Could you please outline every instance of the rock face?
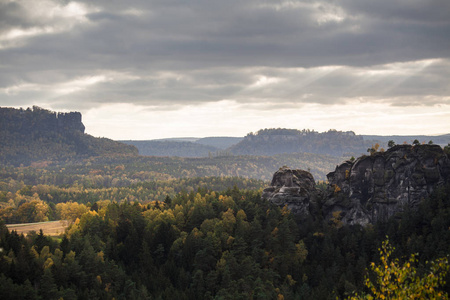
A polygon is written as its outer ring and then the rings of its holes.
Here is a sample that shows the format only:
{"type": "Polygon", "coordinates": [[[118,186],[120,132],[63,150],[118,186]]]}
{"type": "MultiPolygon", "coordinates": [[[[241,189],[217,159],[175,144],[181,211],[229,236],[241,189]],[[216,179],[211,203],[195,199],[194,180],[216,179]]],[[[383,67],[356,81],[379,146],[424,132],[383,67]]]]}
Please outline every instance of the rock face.
{"type": "Polygon", "coordinates": [[[95,138],[85,133],[85,127],[82,122],[82,116],[80,112],[59,113],[51,111],[34,106],[33,108],[24,109],[6,108],[0,107],[0,164],[16,166],[24,165],[25,166],[41,161],[52,162],[74,160],[93,156],[118,155],[127,154],[135,155],[138,153],[136,147],[127,145],[104,138],[95,138]]]}
{"type": "Polygon", "coordinates": [[[82,122],[82,116],[80,112],[70,112],[68,113],[58,113],[56,114],[58,127],[67,130],[71,130],[78,131],[82,133],[86,132],[85,131],[85,127],[83,123],[82,122]]]}
{"type": "Polygon", "coordinates": [[[32,132],[49,133],[57,133],[76,132],[85,133],[85,127],[82,121],[82,116],[80,112],[59,113],[51,111],[34,106],[32,110],[29,108],[25,110],[21,109],[7,108],[0,108],[0,130],[7,131],[17,134],[28,134],[32,132]]]}
{"type": "MultiPolygon", "coordinates": [[[[339,217],[342,223],[364,225],[386,220],[407,208],[414,209],[438,187],[450,181],[450,161],[448,156],[439,145],[397,145],[384,152],[379,152],[369,156],[363,156],[353,162],[347,161],[336,167],[335,171],[328,174],[327,177],[329,182],[326,195],[321,200],[321,210],[324,218],[329,219],[339,217]]],[[[264,191],[263,198],[281,206],[288,205],[293,213],[310,215],[310,204],[319,193],[316,189],[311,175],[305,171],[284,168],[276,172],[272,181],[272,186],[264,191]]]]}
{"type": "Polygon", "coordinates": [[[329,183],[328,196],[324,211],[328,212],[328,215],[334,211],[341,210],[344,223],[353,224],[364,224],[384,221],[407,208],[416,208],[421,200],[427,198],[437,186],[445,184],[449,180],[450,170],[450,160],[439,145],[397,145],[385,152],[362,157],[353,162],[346,162],[337,167],[335,171],[327,175],[329,183]]]}
{"type": "Polygon", "coordinates": [[[266,188],[263,192],[262,197],[275,204],[281,206],[287,206],[294,214],[301,215],[310,215],[310,205],[311,201],[314,201],[317,196],[318,192],[316,188],[314,178],[309,172],[301,170],[292,170],[287,167],[283,167],[274,174],[273,179],[271,183],[271,187],[266,188]]]}

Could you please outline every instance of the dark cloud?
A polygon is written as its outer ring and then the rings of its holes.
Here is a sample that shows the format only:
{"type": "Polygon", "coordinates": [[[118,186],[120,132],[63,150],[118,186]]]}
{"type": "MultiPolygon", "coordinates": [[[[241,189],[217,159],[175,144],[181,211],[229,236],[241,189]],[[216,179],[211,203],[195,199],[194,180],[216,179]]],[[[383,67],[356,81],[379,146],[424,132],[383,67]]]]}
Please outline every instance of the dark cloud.
{"type": "MultiPolygon", "coordinates": [[[[151,106],[185,104],[198,104],[229,99],[242,103],[265,101],[295,105],[300,103],[343,104],[349,99],[369,98],[373,101],[392,101],[393,105],[448,104],[450,47],[450,2],[445,0],[420,1],[416,0],[374,1],[345,0],[341,1],[212,1],[208,0],[184,1],[97,1],[93,2],[43,1],[41,8],[33,10],[32,1],[0,1],[0,105],[26,105],[38,102],[48,103],[55,107],[67,107],[85,109],[105,103],[132,103],[151,106]]],[[[273,107],[270,103],[263,107],[273,107]]]]}

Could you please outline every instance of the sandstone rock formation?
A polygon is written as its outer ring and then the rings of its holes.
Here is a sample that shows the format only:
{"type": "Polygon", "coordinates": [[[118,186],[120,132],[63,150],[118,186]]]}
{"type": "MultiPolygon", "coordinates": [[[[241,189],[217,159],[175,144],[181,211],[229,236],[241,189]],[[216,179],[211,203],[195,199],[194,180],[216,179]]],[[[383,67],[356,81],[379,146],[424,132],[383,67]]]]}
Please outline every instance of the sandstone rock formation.
{"type": "Polygon", "coordinates": [[[51,111],[34,106],[33,109],[29,108],[25,110],[23,109],[7,108],[0,107],[0,129],[3,131],[7,131],[16,134],[29,134],[30,132],[51,133],[56,133],[76,132],[85,133],[85,127],[82,121],[82,116],[80,112],[59,113],[51,111]]]}
{"type": "MultiPolygon", "coordinates": [[[[389,218],[406,209],[415,209],[421,201],[429,196],[437,187],[450,182],[450,161],[448,156],[439,145],[397,145],[384,152],[377,152],[370,156],[363,156],[354,161],[347,161],[336,167],[335,171],[327,175],[329,182],[326,195],[320,198],[322,216],[326,219],[336,218],[339,214],[340,221],[345,224],[357,224],[364,225],[381,221],[385,221],[389,218]]],[[[310,204],[316,200],[320,193],[315,187],[314,180],[308,172],[300,170],[291,170],[287,168],[282,168],[273,175],[272,186],[264,190],[263,198],[281,206],[287,205],[295,214],[311,215],[310,204]]]]}
{"type": "Polygon", "coordinates": [[[82,116],[80,112],[59,113],[34,106],[31,108],[24,109],[6,108],[0,107],[0,164],[7,165],[18,166],[22,165],[26,166],[39,161],[51,162],[75,160],[92,156],[117,155],[128,154],[135,155],[138,153],[137,149],[133,146],[126,145],[118,142],[103,138],[95,138],[85,133],[85,127],[82,122],[82,116]]]}
{"type": "Polygon", "coordinates": [[[310,215],[310,204],[317,196],[318,192],[315,186],[315,182],[313,177],[309,172],[302,170],[292,170],[287,167],[281,167],[274,175],[271,183],[271,187],[264,189],[262,197],[275,204],[281,206],[287,206],[294,214],[301,215],[310,215]]]}
{"type": "Polygon", "coordinates": [[[67,113],[59,113],[55,114],[57,121],[58,127],[65,130],[69,130],[78,131],[82,133],[86,132],[85,131],[85,127],[83,123],[82,122],[82,116],[80,112],[71,112],[67,113]]]}
{"type": "Polygon", "coordinates": [[[450,160],[439,145],[397,145],[384,152],[379,152],[369,156],[364,156],[353,162],[348,161],[336,167],[335,171],[327,175],[329,183],[328,192],[328,198],[324,206],[328,218],[333,211],[341,210],[344,223],[353,224],[364,224],[384,221],[407,208],[416,208],[420,201],[428,197],[436,187],[448,183],[450,172],[450,160]]]}

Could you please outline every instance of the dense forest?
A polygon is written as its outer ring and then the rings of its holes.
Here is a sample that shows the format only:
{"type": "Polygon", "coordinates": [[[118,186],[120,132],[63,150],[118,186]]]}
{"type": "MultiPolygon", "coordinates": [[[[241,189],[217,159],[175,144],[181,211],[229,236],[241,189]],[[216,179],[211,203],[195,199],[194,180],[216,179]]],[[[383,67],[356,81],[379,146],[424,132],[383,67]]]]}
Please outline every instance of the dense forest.
{"type": "Polygon", "coordinates": [[[0,166],[0,180],[7,183],[12,180],[21,181],[28,185],[45,184],[69,185],[78,184],[86,187],[94,185],[99,181],[101,185],[112,186],[123,186],[143,181],[190,177],[230,176],[270,180],[274,172],[281,166],[286,165],[308,170],[312,173],[316,180],[326,180],[326,174],[343,160],[329,156],[304,153],[295,154],[270,156],[223,156],[207,158],[150,157],[135,156],[118,156],[92,157],[87,159],[64,162],[44,161],[33,162],[30,166],[17,167],[9,166],[0,166]]]}
{"type": "Polygon", "coordinates": [[[422,135],[412,136],[389,136],[367,135],[357,135],[351,131],[346,132],[334,130],[329,130],[321,133],[313,130],[305,129],[301,130],[293,129],[279,128],[277,129],[262,129],[254,133],[250,133],[245,137],[219,137],[195,138],[174,138],[159,140],[152,140],[136,141],[130,140],[121,142],[137,147],[141,155],[157,156],[202,157],[240,155],[259,155],[270,156],[278,154],[297,153],[305,153],[332,155],[338,157],[356,157],[366,153],[368,149],[377,144],[380,148],[387,149],[390,141],[399,144],[412,144],[416,139],[420,143],[431,143],[445,147],[450,141],[450,135],[426,136],[422,135]]]}
{"type": "MultiPolygon", "coordinates": [[[[86,134],[78,113],[58,114],[35,107],[27,110],[2,109],[1,127],[0,206],[0,299],[337,299],[386,298],[447,299],[450,289],[448,256],[450,251],[450,184],[443,182],[415,209],[406,208],[386,221],[365,225],[345,225],[339,210],[327,219],[324,213],[330,204],[326,194],[331,189],[339,197],[339,189],[324,182],[326,175],[344,158],[300,152],[295,143],[289,144],[298,152],[260,156],[219,154],[200,158],[138,156],[136,148],[106,139],[97,139],[86,134]],[[273,173],[284,165],[311,171],[319,192],[311,208],[311,214],[305,216],[295,215],[285,206],[276,205],[262,198],[262,190],[268,186],[273,173]],[[70,225],[62,235],[48,236],[41,231],[20,235],[15,231],[9,231],[6,224],[40,222],[68,219],[70,225]]],[[[259,131],[246,137],[241,143],[278,139],[287,140],[301,136],[310,138],[311,147],[319,147],[320,141],[328,139],[316,132],[280,129],[259,131]]],[[[360,139],[352,133],[326,132],[329,140],[340,138],[349,145],[360,139]]],[[[371,145],[369,157],[378,157],[379,145],[371,145]]],[[[449,146],[444,149],[446,156],[450,154],[449,146]]],[[[344,178],[354,178],[345,172],[344,178]]]]}
{"type": "MultiPolygon", "coordinates": [[[[242,190],[235,188],[218,193],[202,189],[189,193],[180,193],[162,203],[157,201],[113,202],[97,201],[77,210],[62,205],[58,208],[61,214],[67,213],[75,220],[62,239],[51,238],[39,233],[24,237],[8,231],[4,225],[0,225],[0,298],[5,299],[59,299],[187,299],[326,299],[345,298],[358,293],[370,293],[364,286],[364,276],[375,276],[367,270],[370,262],[379,262],[381,258],[377,250],[388,235],[391,244],[395,246],[394,257],[402,261],[412,253],[418,253],[414,267],[420,277],[429,273],[430,262],[448,255],[450,244],[450,187],[446,186],[422,203],[419,210],[406,212],[398,218],[371,226],[342,226],[337,219],[328,223],[318,219],[297,220],[288,210],[273,206],[261,199],[259,192],[242,190]]],[[[450,286],[446,284],[435,289],[441,293],[448,293],[450,286]]],[[[435,274],[445,273],[445,266],[435,274]]]]}

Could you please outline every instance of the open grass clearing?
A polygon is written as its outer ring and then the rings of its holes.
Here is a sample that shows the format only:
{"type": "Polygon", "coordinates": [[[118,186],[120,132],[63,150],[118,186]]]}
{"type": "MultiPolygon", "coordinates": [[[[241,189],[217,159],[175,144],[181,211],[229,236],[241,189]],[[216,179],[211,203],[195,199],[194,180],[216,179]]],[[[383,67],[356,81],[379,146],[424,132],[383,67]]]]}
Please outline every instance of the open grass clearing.
{"type": "Polygon", "coordinates": [[[11,231],[15,230],[18,234],[22,234],[22,233],[26,236],[29,232],[34,231],[38,233],[42,228],[44,234],[50,236],[57,236],[64,233],[70,222],[66,220],[60,220],[58,221],[53,221],[33,223],[11,224],[6,224],[7,228],[11,231]]]}

